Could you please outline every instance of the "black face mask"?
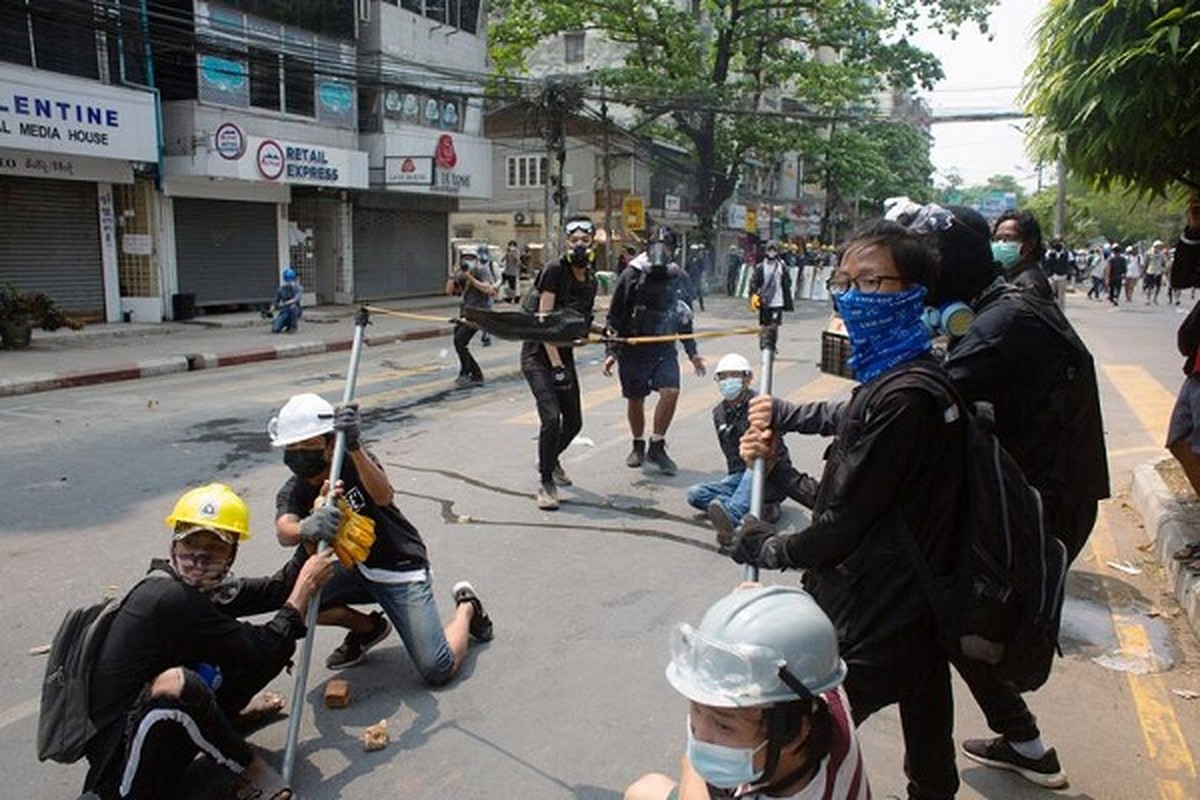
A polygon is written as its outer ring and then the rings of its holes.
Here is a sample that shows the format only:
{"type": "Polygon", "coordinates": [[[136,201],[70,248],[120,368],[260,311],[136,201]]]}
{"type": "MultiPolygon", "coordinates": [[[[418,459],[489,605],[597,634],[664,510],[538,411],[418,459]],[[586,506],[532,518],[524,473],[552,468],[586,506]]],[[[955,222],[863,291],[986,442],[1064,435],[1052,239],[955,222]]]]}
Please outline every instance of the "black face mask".
{"type": "Polygon", "coordinates": [[[589,251],[586,245],[581,244],[573,246],[569,257],[571,263],[576,266],[586,266],[588,263],[588,257],[589,251]]]}
{"type": "Polygon", "coordinates": [[[305,449],[303,450],[287,450],[284,454],[284,462],[295,475],[303,479],[310,479],[319,476],[326,467],[325,455],[323,450],[305,449]]]}

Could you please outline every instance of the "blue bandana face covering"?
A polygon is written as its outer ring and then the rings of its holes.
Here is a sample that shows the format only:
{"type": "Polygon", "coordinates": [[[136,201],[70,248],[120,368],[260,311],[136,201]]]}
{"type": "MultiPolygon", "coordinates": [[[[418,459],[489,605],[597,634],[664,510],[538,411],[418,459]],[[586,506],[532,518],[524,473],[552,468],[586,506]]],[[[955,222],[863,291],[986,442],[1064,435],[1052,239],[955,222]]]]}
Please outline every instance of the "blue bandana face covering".
{"type": "Polygon", "coordinates": [[[851,345],[851,354],[848,363],[860,382],[866,383],[896,365],[929,351],[931,344],[930,331],[923,321],[924,301],[927,291],[922,285],[905,291],[893,293],[880,292],[864,294],[855,287],[835,298],[836,306],[844,321],[851,345]]]}

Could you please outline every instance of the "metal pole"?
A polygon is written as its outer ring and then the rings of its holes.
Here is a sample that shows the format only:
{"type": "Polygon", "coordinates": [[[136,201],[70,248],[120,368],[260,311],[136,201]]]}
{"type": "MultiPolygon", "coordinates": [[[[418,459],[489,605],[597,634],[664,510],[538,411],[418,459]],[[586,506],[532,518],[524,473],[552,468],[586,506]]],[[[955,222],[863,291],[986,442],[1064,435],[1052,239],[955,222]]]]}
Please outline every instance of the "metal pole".
{"type": "MultiPolygon", "coordinates": [[[[761,362],[759,396],[771,396],[773,383],[773,365],[778,333],[778,324],[764,325],[760,334],[761,362]]],[[[767,467],[765,458],[759,458],[754,461],[752,475],[750,513],[761,520],[767,467]]],[[[748,581],[757,582],[759,578],[759,570],[755,564],[745,564],[744,579],[748,581]]]]}
{"type": "MultiPolygon", "coordinates": [[[[281,774],[284,782],[290,784],[293,770],[300,723],[302,715],[312,648],[319,610],[321,593],[319,589],[309,600],[305,621],[307,632],[301,647],[301,654],[297,668],[286,742],[285,753],[281,774]]],[[[370,323],[368,311],[365,306],[360,308],[355,317],[355,330],[345,388],[341,404],[346,405],[353,401],[366,326],[370,323]]],[[[335,442],[329,477],[329,493],[326,497],[326,504],[333,502],[333,490],[340,476],[346,453],[344,432],[338,431],[335,435],[335,442]]],[[[323,552],[329,548],[324,542],[319,548],[323,552]]]]}

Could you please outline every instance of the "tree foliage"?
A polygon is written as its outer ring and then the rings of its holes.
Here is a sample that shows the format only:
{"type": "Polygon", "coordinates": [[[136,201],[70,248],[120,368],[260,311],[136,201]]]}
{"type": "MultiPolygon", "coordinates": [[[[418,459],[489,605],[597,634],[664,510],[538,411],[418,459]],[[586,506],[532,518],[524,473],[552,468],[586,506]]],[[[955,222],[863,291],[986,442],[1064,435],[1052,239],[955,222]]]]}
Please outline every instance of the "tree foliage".
{"type": "Polygon", "coordinates": [[[970,22],[985,30],[987,13],[997,0],[882,0],[874,4],[855,0],[693,0],[687,4],[667,0],[495,0],[489,42],[493,67],[501,80],[523,76],[527,55],[547,37],[571,31],[595,31],[622,48],[620,59],[589,71],[589,79],[605,89],[607,98],[637,109],[645,121],[664,121],[689,150],[696,165],[697,213],[702,231],[709,232],[720,205],[732,195],[747,157],[770,163],[783,152],[808,146],[817,154],[841,144],[821,145],[818,132],[828,134],[831,120],[865,114],[873,91],[883,86],[930,86],[943,75],[937,59],[906,40],[920,22],[950,33],[970,22]],[[788,113],[768,113],[769,108],[782,108],[781,97],[788,99],[788,113]]]}
{"type": "Polygon", "coordinates": [[[1194,146],[1200,133],[1200,0],[1049,0],[1039,26],[1035,56],[1028,73],[1024,101],[1026,110],[1035,118],[1035,146],[1047,162],[1061,155],[1072,173],[1102,188],[1124,184],[1138,192],[1162,194],[1169,186],[1181,184],[1200,191],[1200,150],[1194,146]]]}
{"type": "MultiPolygon", "coordinates": [[[[1067,186],[1064,237],[1070,246],[1079,247],[1098,242],[1146,243],[1156,240],[1171,241],[1179,230],[1182,210],[1187,203],[1181,191],[1165,197],[1137,197],[1121,189],[1098,190],[1082,182],[1069,180],[1067,186]]],[[[1058,187],[1051,186],[1032,196],[1022,207],[1032,211],[1044,224],[1053,218],[1058,187]]]]}

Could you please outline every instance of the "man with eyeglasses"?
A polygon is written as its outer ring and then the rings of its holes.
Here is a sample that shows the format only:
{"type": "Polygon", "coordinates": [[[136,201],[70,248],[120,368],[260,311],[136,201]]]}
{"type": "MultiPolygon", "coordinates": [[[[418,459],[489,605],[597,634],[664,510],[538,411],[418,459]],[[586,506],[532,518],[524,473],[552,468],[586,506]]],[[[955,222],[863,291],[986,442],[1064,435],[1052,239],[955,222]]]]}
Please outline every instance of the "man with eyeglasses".
{"type": "MultiPolygon", "coordinates": [[[[582,428],[581,394],[572,345],[547,342],[526,341],[522,345],[520,360],[521,369],[534,396],[540,422],[538,445],[539,487],[535,502],[542,511],[559,509],[558,487],[572,486],[572,482],[561,463],[561,455],[582,428]]],[[[564,227],[567,249],[561,258],[547,265],[538,278],[538,313],[544,314],[563,309],[575,310],[591,324],[597,287],[593,266],[595,258],[594,244],[595,226],[589,217],[577,216],[568,220],[564,227]]]]}
{"type": "Polygon", "coordinates": [[[780,434],[794,432],[833,436],[808,529],[782,535],[750,515],[744,520],[731,553],[735,560],[768,569],[805,568],[803,583],[835,625],[848,671],[845,683],[856,725],[890,704],[899,703],[910,800],[950,800],[958,789],[953,732],[953,706],[948,659],[939,642],[933,609],[906,548],[914,545],[934,576],[948,575],[954,566],[965,441],[964,419],[930,390],[928,372],[942,370],[930,352],[932,335],[923,322],[924,300],[937,275],[937,255],[924,238],[894,222],[880,221],[857,233],[844,249],[830,287],[851,341],[850,365],[861,384],[847,401],[795,404],[762,395],[751,402],[750,426],[740,445],[746,463],[773,455],[780,434]]]}

